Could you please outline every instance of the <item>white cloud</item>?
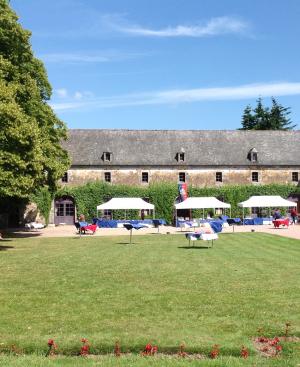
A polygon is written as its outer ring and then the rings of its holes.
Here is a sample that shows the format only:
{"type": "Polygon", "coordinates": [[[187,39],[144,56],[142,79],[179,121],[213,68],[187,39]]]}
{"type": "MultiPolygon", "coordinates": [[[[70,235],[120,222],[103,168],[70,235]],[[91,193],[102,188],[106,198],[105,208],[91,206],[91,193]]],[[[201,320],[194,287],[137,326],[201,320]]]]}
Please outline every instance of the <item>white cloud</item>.
{"type": "Polygon", "coordinates": [[[83,94],[82,93],[77,91],[76,93],[75,91],[74,99],[77,100],[81,100],[83,98],[83,94]]]}
{"type": "Polygon", "coordinates": [[[54,92],[59,98],[66,98],[68,95],[68,93],[66,89],[65,88],[61,88],[59,89],[55,89],[54,92]]]}
{"type": "Polygon", "coordinates": [[[105,50],[98,53],[90,54],[86,52],[70,53],[60,53],[42,54],[38,56],[45,62],[52,63],[66,63],[70,64],[93,63],[104,63],[109,62],[120,61],[128,59],[132,59],[145,56],[150,54],[149,52],[145,53],[139,52],[141,53],[135,52],[123,52],[116,50],[105,50]]]}
{"type": "Polygon", "coordinates": [[[54,92],[53,100],[56,101],[50,105],[55,106],[55,109],[66,109],[75,108],[71,106],[76,106],[79,101],[81,106],[89,102],[94,96],[92,92],[88,91],[77,91],[74,93],[68,92],[66,88],[61,88],[59,89],[55,89],[54,92]],[[65,100],[63,102],[59,102],[57,101],[61,99],[65,100]]]}
{"type": "Polygon", "coordinates": [[[63,62],[74,63],[97,63],[108,62],[110,58],[100,55],[94,55],[82,54],[76,53],[78,54],[66,53],[55,53],[51,54],[43,54],[38,56],[43,60],[43,61],[51,63],[59,63],[63,62]]]}
{"type": "Polygon", "coordinates": [[[157,105],[171,105],[204,101],[223,100],[238,100],[262,97],[274,97],[290,95],[300,95],[300,82],[274,82],[272,83],[249,84],[240,86],[228,87],[202,88],[192,89],[176,89],[123,95],[104,98],[90,98],[84,101],[71,101],[68,103],[56,103],[51,106],[56,110],[64,110],[88,108],[88,109],[101,108],[112,108],[128,106],[157,105]]]}
{"type": "Polygon", "coordinates": [[[107,17],[106,20],[111,27],[120,32],[138,36],[159,37],[203,37],[220,35],[227,34],[242,34],[249,28],[249,24],[241,19],[234,17],[225,16],[223,17],[218,17],[212,18],[205,23],[194,25],[178,25],[174,27],[168,27],[156,30],[135,25],[124,25],[115,23],[107,17]]]}

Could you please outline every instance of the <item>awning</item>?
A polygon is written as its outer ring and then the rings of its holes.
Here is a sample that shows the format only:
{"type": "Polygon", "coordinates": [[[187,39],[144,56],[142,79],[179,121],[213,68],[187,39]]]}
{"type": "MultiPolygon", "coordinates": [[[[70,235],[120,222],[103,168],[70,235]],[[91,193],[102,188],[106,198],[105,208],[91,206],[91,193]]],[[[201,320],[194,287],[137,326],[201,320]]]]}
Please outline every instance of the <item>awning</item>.
{"type": "Polygon", "coordinates": [[[184,201],[177,204],[175,204],[175,208],[178,209],[197,209],[216,208],[230,208],[231,206],[232,205],[223,202],[214,197],[190,197],[185,200],[184,201]]]}
{"type": "Polygon", "coordinates": [[[238,204],[238,206],[243,207],[251,207],[249,208],[258,207],[289,207],[296,206],[298,205],[294,202],[284,199],[280,196],[252,196],[247,200],[238,204]]]}
{"type": "Polygon", "coordinates": [[[114,198],[103,204],[97,206],[97,210],[116,210],[120,209],[127,210],[125,209],[148,210],[153,210],[155,205],[151,204],[147,203],[147,202],[140,198],[114,198]]]}

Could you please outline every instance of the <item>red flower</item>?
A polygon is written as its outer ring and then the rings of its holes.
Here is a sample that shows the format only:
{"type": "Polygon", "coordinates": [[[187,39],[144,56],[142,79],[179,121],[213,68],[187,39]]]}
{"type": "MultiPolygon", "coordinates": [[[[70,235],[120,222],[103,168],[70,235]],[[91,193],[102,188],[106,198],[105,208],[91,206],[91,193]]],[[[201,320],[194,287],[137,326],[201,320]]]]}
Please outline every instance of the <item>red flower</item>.
{"type": "Polygon", "coordinates": [[[276,345],[276,347],[275,347],[277,352],[283,351],[282,350],[282,346],[280,345],[276,345]]]}
{"type": "Polygon", "coordinates": [[[116,357],[122,356],[121,355],[121,350],[120,345],[118,341],[116,341],[114,349],[114,353],[116,357]]]}
{"type": "Polygon", "coordinates": [[[210,353],[210,357],[213,359],[217,358],[220,352],[219,347],[217,344],[215,344],[212,349],[210,353]]]}
{"type": "Polygon", "coordinates": [[[244,346],[242,346],[241,353],[241,357],[245,359],[248,358],[249,354],[249,353],[246,347],[244,346]]]}
{"type": "Polygon", "coordinates": [[[49,339],[48,342],[48,346],[51,347],[55,344],[54,340],[53,339],[49,339]]]}
{"type": "Polygon", "coordinates": [[[152,355],[153,354],[157,353],[158,349],[158,347],[157,346],[153,346],[151,350],[152,355]]]}
{"type": "Polygon", "coordinates": [[[81,341],[83,343],[88,343],[88,340],[86,338],[82,338],[81,341]]]}
{"type": "Polygon", "coordinates": [[[50,355],[54,355],[56,348],[57,350],[57,345],[55,343],[54,339],[49,339],[47,344],[48,344],[49,349],[48,350],[46,354],[46,358],[47,357],[50,355]]]}
{"type": "Polygon", "coordinates": [[[146,345],[144,349],[145,352],[147,353],[151,353],[152,347],[152,346],[150,343],[146,345]]]}
{"type": "Polygon", "coordinates": [[[86,344],[82,346],[81,349],[80,354],[83,355],[88,355],[89,353],[89,346],[90,345],[86,344]]]}
{"type": "Polygon", "coordinates": [[[269,341],[269,339],[264,337],[260,337],[256,340],[261,343],[265,343],[269,341]]]}

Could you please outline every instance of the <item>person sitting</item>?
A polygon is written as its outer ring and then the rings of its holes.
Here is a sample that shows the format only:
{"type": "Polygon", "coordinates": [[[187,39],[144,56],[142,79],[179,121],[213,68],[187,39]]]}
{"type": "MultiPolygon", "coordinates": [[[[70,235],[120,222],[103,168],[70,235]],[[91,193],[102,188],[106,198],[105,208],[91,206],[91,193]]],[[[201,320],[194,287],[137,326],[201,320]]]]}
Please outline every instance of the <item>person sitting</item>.
{"type": "Polygon", "coordinates": [[[282,218],[281,217],[281,214],[279,209],[275,209],[273,216],[275,220],[278,219],[282,218]]]}
{"type": "Polygon", "coordinates": [[[80,214],[79,219],[78,221],[81,222],[85,222],[85,218],[84,214],[80,214]]]}

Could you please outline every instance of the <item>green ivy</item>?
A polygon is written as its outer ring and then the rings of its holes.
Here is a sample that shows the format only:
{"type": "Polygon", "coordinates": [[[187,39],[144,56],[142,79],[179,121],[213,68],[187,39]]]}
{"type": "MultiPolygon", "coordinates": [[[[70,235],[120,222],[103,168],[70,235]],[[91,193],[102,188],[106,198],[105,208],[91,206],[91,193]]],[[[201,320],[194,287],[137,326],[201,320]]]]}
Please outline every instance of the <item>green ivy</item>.
{"type": "MultiPolygon", "coordinates": [[[[144,187],[120,185],[113,185],[105,183],[99,181],[76,187],[66,187],[60,190],[56,194],[56,198],[64,195],[68,195],[74,198],[78,214],[84,214],[89,221],[97,215],[96,207],[111,198],[116,197],[136,197],[149,198],[150,202],[155,205],[155,214],[156,218],[163,218],[172,223],[174,216],[174,202],[178,194],[177,184],[166,183],[154,184],[144,187]]],[[[300,193],[300,188],[292,185],[285,185],[273,184],[271,185],[243,185],[216,187],[206,187],[202,188],[196,187],[189,187],[189,196],[213,196],[231,204],[231,213],[232,217],[242,217],[242,208],[238,207],[237,203],[247,200],[250,196],[257,195],[279,195],[286,199],[291,193],[300,193]]],[[[114,211],[114,219],[124,219],[124,211],[114,211]]],[[[127,219],[137,218],[137,211],[127,211],[127,219]]],[[[198,212],[194,212],[201,216],[198,212]]]]}
{"type": "Polygon", "coordinates": [[[46,225],[48,225],[49,220],[49,216],[51,208],[51,204],[53,199],[53,195],[49,191],[48,187],[41,187],[35,194],[31,195],[30,200],[32,202],[36,203],[38,209],[40,213],[45,219],[46,225]]]}

